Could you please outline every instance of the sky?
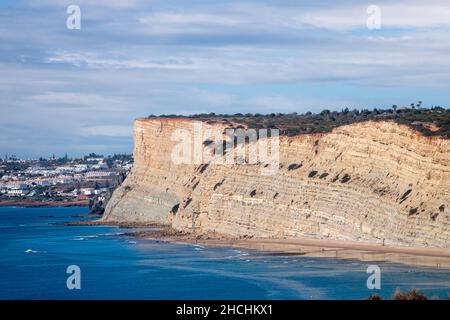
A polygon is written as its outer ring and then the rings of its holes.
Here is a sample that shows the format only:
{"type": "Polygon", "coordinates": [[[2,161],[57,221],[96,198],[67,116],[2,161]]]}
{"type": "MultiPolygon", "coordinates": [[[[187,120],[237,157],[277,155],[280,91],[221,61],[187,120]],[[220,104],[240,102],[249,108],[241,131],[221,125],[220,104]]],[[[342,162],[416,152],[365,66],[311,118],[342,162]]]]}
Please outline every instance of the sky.
{"type": "Polygon", "coordinates": [[[175,0],[0,0],[0,156],[13,154],[23,158],[57,155],[77,156],[92,152],[107,154],[132,152],[132,128],[134,119],[152,114],[189,114],[206,112],[227,113],[316,112],[324,109],[339,110],[343,108],[380,108],[422,101],[424,106],[448,106],[450,99],[450,1],[382,0],[361,1],[309,0],[241,0],[237,1],[175,0]],[[68,5],[79,5],[81,13],[81,29],[67,29],[68,5]],[[380,28],[368,28],[367,20],[373,21],[373,11],[367,11],[371,4],[380,9],[380,28]]]}

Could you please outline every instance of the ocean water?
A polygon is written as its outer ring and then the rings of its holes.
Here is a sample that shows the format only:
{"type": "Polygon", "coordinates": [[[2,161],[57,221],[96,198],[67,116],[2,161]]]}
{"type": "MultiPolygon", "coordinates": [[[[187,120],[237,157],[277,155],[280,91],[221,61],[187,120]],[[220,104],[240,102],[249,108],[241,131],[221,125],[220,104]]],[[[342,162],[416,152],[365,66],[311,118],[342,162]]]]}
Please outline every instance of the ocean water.
{"type": "Polygon", "coordinates": [[[87,213],[87,208],[0,208],[0,299],[364,299],[373,292],[389,298],[396,288],[405,289],[418,288],[428,295],[446,298],[450,292],[450,270],[446,270],[377,262],[381,269],[381,290],[368,290],[366,284],[368,263],[358,261],[273,255],[261,252],[194,245],[180,245],[133,238],[125,235],[130,229],[105,226],[60,226],[53,223],[81,219],[78,215],[87,213]],[[81,271],[81,290],[68,290],[66,283],[69,276],[66,272],[69,265],[78,265],[81,271]]]}

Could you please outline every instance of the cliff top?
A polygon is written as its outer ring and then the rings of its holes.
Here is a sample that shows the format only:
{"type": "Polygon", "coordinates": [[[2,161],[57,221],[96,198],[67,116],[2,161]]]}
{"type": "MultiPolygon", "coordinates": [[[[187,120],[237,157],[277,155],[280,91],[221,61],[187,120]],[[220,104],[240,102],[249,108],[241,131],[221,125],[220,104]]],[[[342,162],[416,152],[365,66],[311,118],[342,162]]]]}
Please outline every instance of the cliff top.
{"type": "Polygon", "coordinates": [[[238,113],[232,115],[208,113],[210,114],[198,114],[189,116],[171,115],[150,116],[147,118],[154,118],[172,120],[192,120],[203,121],[209,124],[219,124],[235,128],[242,127],[257,129],[268,128],[266,129],[275,128],[279,129],[281,135],[292,136],[304,134],[324,133],[329,132],[340,126],[369,121],[392,121],[398,124],[405,125],[421,133],[425,136],[434,136],[450,139],[450,109],[438,107],[434,107],[430,109],[424,108],[403,108],[399,109],[395,107],[388,109],[361,110],[351,110],[345,109],[341,111],[334,111],[324,110],[317,114],[309,112],[302,114],[292,113],[288,114],[276,113],[268,114],[264,115],[260,114],[242,114],[238,113]]]}

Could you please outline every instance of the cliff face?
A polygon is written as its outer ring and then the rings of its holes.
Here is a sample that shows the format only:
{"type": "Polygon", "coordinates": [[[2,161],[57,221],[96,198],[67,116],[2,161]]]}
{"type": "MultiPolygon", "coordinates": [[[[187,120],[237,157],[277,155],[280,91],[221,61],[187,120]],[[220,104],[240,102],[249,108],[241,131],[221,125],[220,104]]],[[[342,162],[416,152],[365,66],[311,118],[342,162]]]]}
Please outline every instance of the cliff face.
{"type": "Polygon", "coordinates": [[[105,220],[113,222],[167,222],[177,229],[200,233],[214,232],[234,236],[279,237],[315,237],[349,240],[385,241],[390,243],[425,246],[450,247],[450,141],[438,138],[427,138],[406,127],[388,122],[367,122],[340,127],[327,134],[280,137],[280,167],[276,175],[261,175],[262,164],[245,165],[189,164],[177,165],[170,159],[177,141],[171,140],[174,130],[181,129],[192,132],[192,121],[185,119],[138,119],[135,124],[135,165],[131,173],[120,188],[116,190],[106,209],[105,220]]]}

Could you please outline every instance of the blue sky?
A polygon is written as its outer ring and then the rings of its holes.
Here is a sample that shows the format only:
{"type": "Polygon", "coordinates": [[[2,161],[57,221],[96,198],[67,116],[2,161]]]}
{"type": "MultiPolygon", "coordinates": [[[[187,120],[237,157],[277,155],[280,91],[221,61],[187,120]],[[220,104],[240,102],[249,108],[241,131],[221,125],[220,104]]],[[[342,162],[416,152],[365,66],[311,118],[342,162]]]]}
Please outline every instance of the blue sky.
{"type": "Polygon", "coordinates": [[[4,1],[0,2],[0,153],[29,157],[70,154],[132,152],[132,119],[152,114],[172,113],[187,114],[203,112],[232,113],[306,112],[327,109],[388,107],[393,104],[404,105],[420,100],[427,106],[438,105],[447,106],[450,99],[450,3],[446,1],[305,1],[242,0],[238,1],[108,0],[50,0],[4,1]],[[66,7],[76,3],[81,9],[81,30],[67,30],[66,25],[66,7]],[[369,30],[366,25],[368,5],[378,5],[381,10],[381,30],[369,30]]]}

